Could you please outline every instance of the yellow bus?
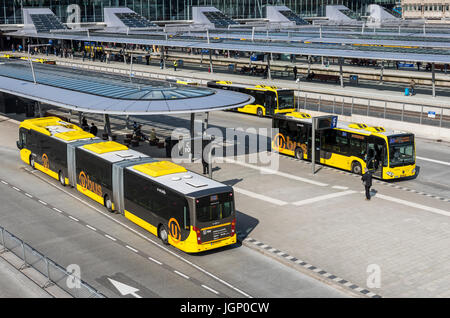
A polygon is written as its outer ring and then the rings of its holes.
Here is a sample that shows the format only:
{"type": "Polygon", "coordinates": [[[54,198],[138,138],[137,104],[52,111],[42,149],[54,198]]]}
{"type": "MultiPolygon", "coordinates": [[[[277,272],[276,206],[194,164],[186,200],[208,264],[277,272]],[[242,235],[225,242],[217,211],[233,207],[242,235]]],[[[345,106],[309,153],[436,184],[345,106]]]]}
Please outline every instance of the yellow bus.
{"type": "MultiPolygon", "coordinates": [[[[381,127],[370,126],[360,123],[338,122],[337,128],[316,132],[316,162],[341,169],[350,171],[356,174],[360,174],[367,170],[372,170],[374,177],[382,179],[396,179],[415,176],[416,172],[415,155],[415,141],[414,134],[408,133],[389,131],[381,127]]],[[[311,160],[311,146],[312,120],[310,115],[306,113],[295,112],[283,115],[276,115],[273,119],[272,127],[279,132],[273,136],[272,145],[272,150],[303,160],[311,160]]]]}
{"type": "Polygon", "coordinates": [[[249,86],[238,84],[234,84],[228,81],[217,81],[215,82],[208,82],[206,86],[213,88],[225,89],[244,93],[253,96],[255,100],[254,104],[251,104],[235,109],[239,112],[257,115],[260,117],[268,116],[272,116],[279,113],[289,113],[295,111],[294,91],[289,89],[283,89],[273,86],[258,85],[256,86],[249,86]]]}
{"type": "Polygon", "coordinates": [[[58,180],[65,186],[70,185],[86,196],[105,206],[108,211],[116,211],[123,214],[126,218],[160,238],[164,244],[169,244],[185,252],[194,253],[231,245],[236,243],[236,217],[233,188],[190,171],[169,161],[159,161],[116,142],[102,140],[74,125],[55,117],[24,120],[19,127],[19,139],[17,143],[22,161],[58,180]]]}

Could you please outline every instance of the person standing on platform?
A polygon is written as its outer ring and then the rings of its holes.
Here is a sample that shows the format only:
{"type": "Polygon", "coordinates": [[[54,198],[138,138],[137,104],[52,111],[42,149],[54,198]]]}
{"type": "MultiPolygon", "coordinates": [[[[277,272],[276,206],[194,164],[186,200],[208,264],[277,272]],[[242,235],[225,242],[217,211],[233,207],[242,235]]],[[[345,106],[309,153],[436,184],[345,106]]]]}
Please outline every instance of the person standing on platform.
{"type": "Polygon", "coordinates": [[[91,122],[91,128],[90,126],[89,132],[95,136],[97,136],[98,130],[98,129],[93,122],[92,124],[91,122]]]}
{"type": "Polygon", "coordinates": [[[370,189],[372,185],[372,175],[370,171],[371,170],[366,169],[366,171],[363,175],[361,179],[364,185],[365,189],[366,200],[370,200],[371,198],[370,189]]]}
{"type": "Polygon", "coordinates": [[[297,78],[298,71],[296,66],[294,66],[293,71],[294,76],[294,80],[298,79],[297,78]]]}

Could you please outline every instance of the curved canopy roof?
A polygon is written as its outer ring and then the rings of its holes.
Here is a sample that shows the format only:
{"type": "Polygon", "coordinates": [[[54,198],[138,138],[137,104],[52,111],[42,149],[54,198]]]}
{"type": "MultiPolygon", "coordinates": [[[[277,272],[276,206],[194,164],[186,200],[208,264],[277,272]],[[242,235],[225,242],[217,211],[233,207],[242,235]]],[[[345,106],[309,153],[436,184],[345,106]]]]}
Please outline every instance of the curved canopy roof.
{"type": "Polygon", "coordinates": [[[29,63],[24,61],[11,61],[0,59],[0,91],[65,108],[84,112],[129,115],[139,115],[202,112],[234,108],[253,102],[253,97],[245,94],[221,90],[172,83],[161,81],[130,77],[62,67],[50,65],[33,64],[36,76],[36,84],[34,84],[33,75],[29,63]]]}

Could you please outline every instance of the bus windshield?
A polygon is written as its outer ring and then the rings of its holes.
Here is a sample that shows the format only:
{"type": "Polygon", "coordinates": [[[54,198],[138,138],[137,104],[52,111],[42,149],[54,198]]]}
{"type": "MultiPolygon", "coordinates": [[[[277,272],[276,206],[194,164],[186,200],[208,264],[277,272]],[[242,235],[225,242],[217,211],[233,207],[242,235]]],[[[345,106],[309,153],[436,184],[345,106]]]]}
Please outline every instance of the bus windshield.
{"type": "Polygon", "coordinates": [[[196,220],[199,222],[206,222],[219,221],[226,218],[231,217],[234,213],[234,207],[232,193],[227,193],[225,194],[217,194],[197,199],[196,202],[196,220]]]}
{"type": "Polygon", "coordinates": [[[294,92],[291,90],[285,90],[281,91],[278,91],[278,109],[284,109],[295,108],[294,105],[294,92]]]}
{"type": "Polygon", "coordinates": [[[390,167],[402,166],[407,165],[411,165],[415,163],[414,143],[414,139],[413,135],[407,135],[401,136],[389,137],[389,159],[390,167]]]}

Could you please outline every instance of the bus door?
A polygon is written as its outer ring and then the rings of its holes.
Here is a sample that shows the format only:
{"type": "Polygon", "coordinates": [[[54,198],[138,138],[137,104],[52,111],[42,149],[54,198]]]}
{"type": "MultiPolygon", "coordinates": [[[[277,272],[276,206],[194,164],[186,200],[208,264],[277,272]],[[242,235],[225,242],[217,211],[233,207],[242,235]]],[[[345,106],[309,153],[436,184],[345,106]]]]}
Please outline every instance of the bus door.
{"type": "MultiPolygon", "coordinates": [[[[316,163],[320,163],[321,147],[321,131],[316,130],[315,135],[315,161],[316,163]]],[[[312,154],[311,150],[312,142],[311,143],[312,137],[312,130],[310,125],[308,136],[308,159],[311,160],[312,160],[312,154]]]]}
{"type": "Polygon", "coordinates": [[[385,140],[379,137],[375,136],[369,136],[367,140],[368,140],[367,145],[366,160],[367,168],[372,171],[373,176],[377,177],[382,178],[383,174],[383,167],[387,167],[387,153],[386,144],[385,140]]]}
{"type": "Polygon", "coordinates": [[[265,100],[266,116],[273,116],[276,108],[277,108],[277,101],[275,92],[269,91],[265,91],[265,100]]]}

